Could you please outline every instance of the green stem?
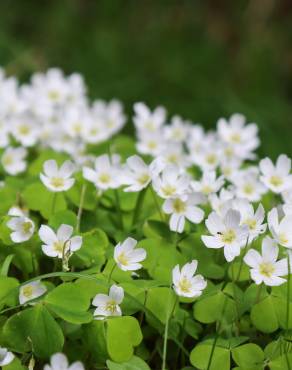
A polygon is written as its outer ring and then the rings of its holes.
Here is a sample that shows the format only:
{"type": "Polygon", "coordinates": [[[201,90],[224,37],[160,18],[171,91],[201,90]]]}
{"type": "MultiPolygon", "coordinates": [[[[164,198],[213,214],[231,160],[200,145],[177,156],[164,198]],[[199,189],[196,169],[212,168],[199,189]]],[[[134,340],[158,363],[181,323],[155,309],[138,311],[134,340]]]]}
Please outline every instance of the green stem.
{"type": "MultiPolygon", "coordinates": [[[[172,309],[168,315],[166,321],[164,333],[163,351],[162,358],[162,370],[166,370],[166,365],[167,349],[168,333],[169,325],[169,321],[171,318],[174,312],[176,305],[178,301],[178,297],[177,295],[173,306],[172,309]]],[[[169,303],[168,306],[169,308],[169,303]]],[[[170,296],[171,298],[171,295],[170,296]]]]}
{"type": "Polygon", "coordinates": [[[218,326],[217,328],[215,337],[213,342],[209,359],[207,367],[207,370],[211,370],[210,369],[212,362],[213,357],[216,346],[216,344],[218,340],[221,328],[223,317],[224,319],[224,316],[227,304],[227,295],[225,295],[224,303],[223,304],[221,317],[221,321],[218,322],[218,326]]]}
{"type": "Polygon", "coordinates": [[[263,285],[264,284],[260,284],[257,289],[257,292],[255,304],[259,303],[262,289],[263,285]]]}
{"type": "MultiPolygon", "coordinates": [[[[231,266],[232,282],[233,292],[233,296],[235,303],[236,312],[237,320],[236,318],[237,335],[239,335],[239,320],[240,316],[239,307],[236,290],[236,285],[237,279],[235,279],[234,272],[234,266],[235,260],[233,260],[231,266]]],[[[238,276],[237,277],[238,279],[238,276]]]]}
{"type": "Polygon", "coordinates": [[[120,203],[120,199],[118,191],[118,189],[114,189],[115,201],[118,215],[119,219],[119,225],[121,230],[125,229],[124,228],[123,223],[122,213],[120,203]]]}
{"type": "Polygon", "coordinates": [[[52,198],[51,212],[51,216],[54,215],[55,211],[56,202],[57,196],[57,192],[54,192],[52,198]]]}
{"type": "Polygon", "coordinates": [[[151,185],[150,189],[151,187],[151,191],[154,202],[158,212],[160,216],[161,220],[162,221],[164,222],[165,220],[158,202],[157,197],[151,185]]]}
{"type": "Polygon", "coordinates": [[[77,234],[80,230],[81,217],[82,217],[83,208],[85,197],[87,186],[88,185],[84,184],[83,183],[81,191],[80,200],[77,216],[76,229],[77,234]]]}
{"type": "Polygon", "coordinates": [[[132,227],[133,226],[138,222],[142,207],[145,197],[148,187],[148,185],[146,188],[142,189],[139,193],[137,197],[136,203],[133,215],[132,223],[132,227]]]}
{"type": "Polygon", "coordinates": [[[115,262],[112,268],[108,277],[108,285],[110,283],[112,275],[116,267],[116,266],[115,262]]]}

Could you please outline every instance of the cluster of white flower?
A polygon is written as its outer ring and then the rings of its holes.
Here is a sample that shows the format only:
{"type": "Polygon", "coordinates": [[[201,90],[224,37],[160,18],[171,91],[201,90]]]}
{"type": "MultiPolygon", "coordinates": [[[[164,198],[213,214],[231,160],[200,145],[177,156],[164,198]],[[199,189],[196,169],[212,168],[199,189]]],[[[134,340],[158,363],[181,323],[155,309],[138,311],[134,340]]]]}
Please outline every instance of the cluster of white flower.
{"type": "MultiPolygon", "coordinates": [[[[170,230],[179,233],[184,232],[187,223],[202,224],[206,211],[211,210],[205,222],[207,230],[200,238],[207,248],[222,249],[227,263],[241,255],[243,260],[251,269],[251,277],[256,284],[279,285],[286,281],[289,269],[290,252],[278,261],[279,245],[283,252],[292,248],[292,185],[291,160],[284,154],[280,155],[275,164],[268,158],[262,159],[257,166],[255,150],[259,147],[258,129],[256,123],[248,123],[242,114],[233,114],[229,120],[219,119],[216,131],[205,132],[201,126],[176,116],[168,123],[166,111],[162,106],[152,111],[143,103],[135,103],[133,121],[136,129],[137,139],[136,148],[139,155],[133,155],[123,163],[119,154],[104,154],[97,157],[88,156],[87,149],[88,144],[96,144],[109,139],[124,126],[125,118],[121,104],[115,100],[109,103],[99,101],[89,104],[82,78],[77,73],[66,78],[59,70],[53,69],[44,74],[35,74],[29,85],[19,86],[15,78],[7,78],[0,72],[0,146],[3,150],[1,161],[4,171],[13,176],[25,171],[27,167],[26,156],[32,146],[47,147],[69,154],[71,158],[59,167],[54,159],[46,161],[39,179],[50,192],[66,192],[75,185],[74,173],[80,170],[84,179],[94,184],[100,196],[109,189],[121,189],[126,192],[142,192],[151,186],[158,208],[168,221],[170,230]],[[265,210],[260,202],[267,192],[274,193],[282,202],[275,208],[265,210]],[[251,247],[260,234],[263,238],[261,254],[251,247]]],[[[82,236],[73,236],[73,226],[62,224],[56,232],[47,225],[41,225],[38,231],[43,253],[48,256],[68,260],[72,254],[82,247],[82,236]]],[[[178,296],[193,298],[198,297],[206,287],[206,280],[200,275],[194,275],[197,269],[198,262],[194,260],[182,267],[176,266],[172,270],[173,289],[178,296]]],[[[130,237],[115,247],[113,256],[114,266],[124,271],[135,271],[143,267],[141,263],[146,259],[146,251],[142,248],[136,248],[137,241],[130,237]]],[[[10,218],[7,225],[11,230],[12,242],[19,243],[27,241],[34,235],[36,227],[27,210],[14,206],[9,211],[10,218]]],[[[98,294],[93,300],[96,319],[122,315],[120,306],[124,297],[124,289],[114,284],[110,288],[108,294],[98,294]]],[[[47,289],[40,281],[21,286],[19,298],[21,305],[44,294],[47,289]]],[[[52,358],[52,366],[46,369],[55,369],[54,364],[61,361],[67,369],[67,360],[59,354],[52,358]]],[[[4,364],[10,354],[3,349],[4,364]]]]}

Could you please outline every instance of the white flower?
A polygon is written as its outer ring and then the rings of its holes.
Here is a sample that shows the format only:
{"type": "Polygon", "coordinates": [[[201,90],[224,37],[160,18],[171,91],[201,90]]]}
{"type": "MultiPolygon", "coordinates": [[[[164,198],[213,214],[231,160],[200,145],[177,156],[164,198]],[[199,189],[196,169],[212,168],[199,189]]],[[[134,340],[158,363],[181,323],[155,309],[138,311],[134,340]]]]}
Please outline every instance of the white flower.
{"type": "Polygon", "coordinates": [[[16,243],[20,243],[29,240],[32,236],[34,232],[35,226],[33,221],[27,217],[23,216],[18,217],[17,215],[16,217],[12,217],[7,223],[7,226],[13,231],[10,235],[12,241],[16,243]]]}
{"type": "Polygon", "coordinates": [[[216,172],[214,171],[204,171],[202,177],[199,181],[193,181],[192,180],[191,185],[194,191],[203,193],[203,194],[207,195],[218,192],[220,190],[224,183],[224,177],[222,176],[216,178],[216,172]]]}
{"type": "Polygon", "coordinates": [[[43,243],[42,248],[43,252],[48,256],[53,257],[63,258],[67,254],[71,255],[74,252],[80,249],[82,244],[82,236],[77,236],[71,237],[73,233],[73,227],[69,225],[62,224],[58,229],[56,234],[48,225],[42,225],[39,230],[39,236],[43,243]]]}
{"type": "Polygon", "coordinates": [[[198,261],[194,260],[190,263],[188,263],[183,266],[180,271],[179,265],[176,265],[173,270],[172,273],[173,286],[175,291],[178,296],[187,297],[191,298],[198,297],[202,294],[202,291],[206,288],[207,284],[206,280],[204,279],[202,275],[194,275],[197,269],[198,261]]]}
{"type": "Polygon", "coordinates": [[[74,184],[75,179],[71,178],[75,168],[74,164],[68,160],[64,162],[59,169],[56,160],[48,160],[44,163],[43,168],[44,174],[42,173],[40,174],[40,178],[43,183],[50,191],[55,192],[60,192],[69,190],[74,184]]]}
{"type": "Polygon", "coordinates": [[[157,107],[152,113],[150,110],[144,103],[140,102],[134,104],[134,108],[135,114],[133,118],[133,121],[136,127],[136,129],[151,132],[151,133],[155,132],[160,129],[165,122],[166,116],[166,110],[162,107],[157,107]]]}
{"type": "Polygon", "coordinates": [[[13,361],[15,357],[13,353],[8,351],[7,348],[0,347],[0,367],[5,366],[9,364],[13,361]]]}
{"type": "Polygon", "coordinates": [[[185,141],[189,131],[189,123],[183,121],[181,117],[177,116],[174,116],[171,120],[171,124],[169,125],[164,126],[164,131],[165,139],[168,141],[181,142],[185,141]]]}
{"type": "Polygon", "coordinates": [[[161,154],[166,147],[167,147],[166,142],[164,139],[162,131],[159,131],[154,134],[143,131],[138,131],[137,136],[138,136],[138,140],[136,144],[136,148],[139,153],[153,156],[157,156],[161,154]]]}
{"type": "Polygon", "coordinates": [[[185,193],[189,190],[190,180],[189,176],[185,173],[181,173],[180,170],[177,166],[172,166],[170,165],[165,167],[161,173],[153,178],[152,183],[153,187],[156,192],[160,197],[165,199],[177,196],[185,193]]]}
{"type": "Polygon", "coordinates": [[[25,160],[24,160],[27,154],[27,152],[25,148],[21,147],[16,148],[10,147],[8,147],[4,152],[1,158],[1,163],[4,169],[8,174],[12,175],[16,175],[22,172],[26,169],[26,164],[25,160]]]}
{"type": "Polygon", "coordinates": [[[223,212],[225,203],[233,199],[234,197],[234,193],[230,189],[226,189],[222,188],[219,193],[219,195],[218,195],[214,193],[209,195],[209,197],[208,197],[212,208],[217,214],[222,215],[222,210],[223,212]]]}
{"type": "Polygon", "coordinates": [[[241,216],[241,225],[247,225],[249,231],[248,244],[252,242],[255,238],[266,231],[267,224],[263,224],[265,216],[265,211],[262,205],[260,203],[255,213],[253,206],[247,200],[243,199],[237,199],[232,202],[232,207],[240,212],[241,216]]]}
{"type": "Polygon", "coordinates": [[[22,208],[17,205],[16,206],[12,206],[8,211],[8,215],[10,216],[21,217],[28,217],[29,213],[28,214],[28,209],[22,208]]]}
{"type": "Polygon", "coordinates": [[[277,261],[279,251],[276,242],[269,237],[265,237],[262,243],[262,255],[254,249],[249,250],[244,258],[244,262],[251,267],[250,274],[251,272],[251,277],[255,282],[257,284],[261,284],[262,282],[266,285],[271,286],[277,286],[282,284],[286,282],[286,279],[281,278],[280,276],[284,276],[288,274],[288,267],[287,258],[277,261]]]}
{"type": "Polygon", "coordinates": [[[12,135],[22,146],[26,147],[30,147],[36,144],[39,137],[39,126],[35,118],[31,114],[25,113],[12,118],[10,122],[12,135]]]}
{"type": "Polygon", "coordinates": [[[120,158],[117,154],[110,157],[106,154],[96,157],[95,164],[95,169],[87,167],[83,167],[83,177],[94,184],[98,188],[102,190],[113,189],[120,187],[119,174],[120,170],[119,163],[120,158]]]}
{"type": "Polygon", "coordinates": [[[283,246],[288,248],[292,248],[292,215],[285,215],[279,222],[279,216],[277,208],[273,208],[268,214],[268,224],[270,232],[271,232],[273,237],[277,243],[283,246]]]}
{"type": "Polygon", "coordinates": [[[129,186],[124,189],[124,191],[129,192],[135,192],[140,191],[146,187],[151,182],[152,178],[156,173],[154,166],[150,164],[149,167],[142,159],[142,158],[136,155],[132,155],[134,156],[129,157],[126,162],[126,166],[121,173],[122,183],[129,186]]]}
{"type": "Polygon", "coordinates": [[[44,366],[44,370],[84,370],[84,368],[83,364],[79,361],[75,362],[70,365],[69,364],[66,356],[62,353],[55,353],[55,354],[51,356],[50,363],[50,365],[46,365],[44,366]]]}
{"type": "Polygon", "coordinates": [[[246,169],[238,171],[232,176],[231,181],[234,185],[234,191],[235,195],[239,198],[244,198],[251,202],[257,202],[261,200],[263,194],[267,193],[267,188],[263,185],[259,179],[259,172],[257,167],[252,166],[246,169]]]}
{"type": "Polygon", "coordinates": [[[97,307],[94,312],[94,316],[97,316],[98,319],[102,319],[109,316],[121,316],[122,314],[120,306],[119,306],[122,302],[124,298],[124,292],[123,288],[116,285],[112,285],[109,291],[109,295],[103,294],[97,294],[93,300],[92,304],[97,307]]]}
{"type": "Polygon", "coordinates": [[[20,287],[19,296],[19,300],[20,304],[23,304],[27,302],[43,295],[47,290],[46,286],[42,284],[40,280],[38,280],[30,283],[28,283],[20,287]]]}
{"type": "Polygon", "coordinates": [[[200,194],[192,194],[188,195],[186,194],[178,197],[166,199],[162,207],[163,211],[167,214],[171,214],[169,222],[170,230],[182,233],[184,228],[185,222],[185,218],[191,222],[197,224],[202,221],[204,216],[204,211],[196,205],[203,203],[204,199],[200,194]]]}
{"type": "Polygon", "coordinates": [[[247,119],[241,114],[236,113],[230,117],[229,122],[223,118],[219,119],[217,125],[217,131],[220,138],[224,143],[232,147],[234,152],[238,157],[243,158],[251,158],[251,152],[255,150],[259,145],[259,140],[257,136],[258,132],[257,125],[253,123],[245,125],[247,119]]]}
{"type": "Polygon", "coordinates": [[[143,267],[139,262],[145,260],[146,256],[146,251],[142,248],[135,248],[137,241],[130,237],[123,242],[117,244],[114,250],[114,258],[119,268],[125,271],[134,271],[139,269],[143,267]]]}
{"type": "Polygon", "coordinates": [[[292,187],[292,175],[290,174],[291,166],[291,159],[286,156],[287,155],[282,154],[278,158],[275,166],[269,158],[262,159],[259,164],[260,170],[262,174],[260,178],[263,183],[271,190],[275,193],[281,193],[286,190],[292,187]]]}
{"type": "Polygon", "coordinates": [[[224,248],[224,256],[228,262],[232,261],[235,257],[240,255],[240,250],[246,243],[248,235],[248,229],[247,225],[240,225],[241,218],[239,212],[230,208],[222,219],[216,212],[211,212],[206,221],[206,225],[208,229],[212,236],[208,236],[204,235],[201,237],[206,247],[211,248],[224,248]]]}

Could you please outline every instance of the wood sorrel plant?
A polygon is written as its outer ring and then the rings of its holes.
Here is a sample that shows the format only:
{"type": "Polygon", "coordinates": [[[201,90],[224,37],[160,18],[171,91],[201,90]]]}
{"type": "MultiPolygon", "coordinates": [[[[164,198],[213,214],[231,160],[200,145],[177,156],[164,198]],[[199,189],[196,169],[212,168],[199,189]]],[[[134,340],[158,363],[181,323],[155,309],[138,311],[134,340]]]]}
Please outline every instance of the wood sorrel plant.
{"type": "Polygon", "coordinates": [[[0,71],[0,145],[1,149],[0,228],[0,323],[0,366],[7,370],[41,369],[50,370],[82,369],[137,370],[227,370],[292,369],[291,331],[292,327],[292,309],[291,305],[292,189],[291,160],[285,155],[280,155],[275,164],[268,158],[257,161],[255,152],[259,145],[257,125],[246,123],[244,115],[235,114],[228,120],[220,118],[215,131],[207,132],[200,126],[176,116],[169,121],[164,108],[159,107],[152,111],[143,103],[135,103],[133,118],[126,120],[136,129],[136,138],[120,133],[126,121],[122,106],[118,101],[105,102],[100,100],[90,103],[82,77],[76,73],[66,78],[57,68],[47,72],[35,74],[29,84],[19,86],[16,80],[0,71]]]}

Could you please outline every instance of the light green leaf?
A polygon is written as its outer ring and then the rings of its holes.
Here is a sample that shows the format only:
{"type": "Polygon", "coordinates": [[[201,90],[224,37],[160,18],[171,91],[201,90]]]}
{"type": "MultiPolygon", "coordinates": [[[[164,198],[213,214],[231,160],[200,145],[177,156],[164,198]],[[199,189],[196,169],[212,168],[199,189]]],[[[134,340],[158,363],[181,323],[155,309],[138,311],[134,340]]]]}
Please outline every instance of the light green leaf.
{"type": "Polygon", "coordinates": [[[17,279],[9,277],[4,276],[0,276],[0,309],[2,309],[5,305],[9,306],[13,306],[17,304],[18,298],[18,289],[16,289],[19,285],[19,283],[17,279]]]}
{"type": "Polygon", "coordinates": [[[257,345],[252,343],[248,343],[233,349],[232,350],[232,357],[233,359],[237,364],[238,365],[242,367],[250,367],[256,365],[262,364],[265,358],[263,350],[257,345]]]}
{"type": "Polygon", "coordinates": [[[261,331],[265,333],[271,333],[275,331],[279,328],[278,320],[273,301],[271,296],[269,296],[264,299],[252,307],[251,314],[251,319],[256,328],[261,331]]]}
{"type": "Polygon", "coordinates": [[[107,320],[107,332],[106,336],[107,346],[108,352],[112,360],[116,362],[124,362],[130,360],[134,352],[134,348],[140,344],[142,340],[142,333],[138,321],[134,317],[128,316],[114,318],[107,320]]]}
{"type": "Polygon", "coordinates": [[[140,358],[136,356],[133,356],[129,361],[121,363],[117,363],[110,361],[111,360],[106,361],[107,367],[108,365],[109,370],[150,370],[150,367],[140,358]]]}
{"type": "MultiPolygon", "coordinates": [[[[190,361],[192,365],[201,370],[205,370],[207,368],[212,348],[212,344],[203,344],[199,343],[192,351],[190,357],[190,361]]],[[[216,346],[213,355],[211,365],[208,370],[230,370],[230,350],[216,346]]]]}

